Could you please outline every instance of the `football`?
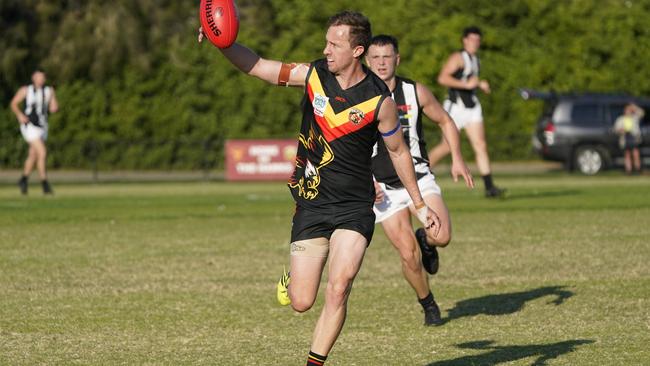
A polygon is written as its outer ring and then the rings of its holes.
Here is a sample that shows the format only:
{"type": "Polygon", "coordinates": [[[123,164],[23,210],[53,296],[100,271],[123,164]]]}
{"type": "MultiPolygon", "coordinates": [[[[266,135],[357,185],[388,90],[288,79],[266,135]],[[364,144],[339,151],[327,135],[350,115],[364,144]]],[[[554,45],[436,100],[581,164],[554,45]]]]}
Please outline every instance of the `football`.
{"type": "Polygon", "coordinates": [[[216,46],[220,48],[228,48],[234,43],[237,37],[239,26],[239,21],[236,7],[233,0],[201,0],[199,12],[200,22],[205,36],[216,46]]]}

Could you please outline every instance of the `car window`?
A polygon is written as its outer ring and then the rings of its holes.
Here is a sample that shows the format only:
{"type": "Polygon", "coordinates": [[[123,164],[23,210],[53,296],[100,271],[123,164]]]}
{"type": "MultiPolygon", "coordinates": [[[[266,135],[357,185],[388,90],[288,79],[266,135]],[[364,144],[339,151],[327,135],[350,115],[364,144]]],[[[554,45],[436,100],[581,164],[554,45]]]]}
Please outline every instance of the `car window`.
{"type": "Polygon", "coordinates": [[[612,104],[608,106],[609,111],[609,115],[607,119],[610,125],[614,126],[613,125],[618,117],[622,116],[624,113],[625,104],[623,103],[619,103],[615,104],[612,104]]]}
{"type": "Polygon", "coordinates": [[[598,104],[588,103],[574,104],[572,110],[571,115],[571,119],[574,124],[582,126],[589,126],[598,125],[602,124],[602,121],[600,107],[598,104]]]}

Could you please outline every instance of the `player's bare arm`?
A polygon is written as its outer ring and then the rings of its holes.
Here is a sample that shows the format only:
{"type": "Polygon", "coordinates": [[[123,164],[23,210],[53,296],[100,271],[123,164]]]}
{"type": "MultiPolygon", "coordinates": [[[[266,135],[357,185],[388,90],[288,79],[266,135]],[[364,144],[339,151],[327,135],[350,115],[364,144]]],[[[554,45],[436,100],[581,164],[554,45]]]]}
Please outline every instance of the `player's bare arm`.
{"type": "MultiPolygon", "coordinates": [[[[279,61],[266,59],[262,58],[252,50],[238,43],[234,43],[231,47],[219,49],[226,58],[236,67],[247,74],[258,78],[271,84],[283,86],[304,87],[307,73],[309,69],[309,64],[303,63],[284,63],[279,61]]],[[[199,28],[198,42],[202,42],[204,37],[202,28],[199,28]]]]}
{"type": "Polygon", "coordinates": [[[234,65],[242,71],[250,75],[275,85],[302,87],[305,85],[305,79],[309,68],[308,64],[301,63],[295,64],[289,64],[278,61],[265,59],[260,57],[248,48],[235,42],[231,47],[220,50],[234,65]]]}
{"type": "Polygon", "coordinates": [[[440,220],[437,214],[428,207],[426,205],[420,193],[413,164],[413,159],[403,137],[401,127],[398,121],[397,106],[392,98],[386,98],[380,107],[378,116],[379,122],[378,130],[381,134],[396,172],[412,200],[416,210],[418,218],[424,224],[427,229],[433,229],[433,236],[437,236],[440,229],[440,220]]]}
{"type": "Polygon", "coordinates": [[[21,124],[25,124],[29,121],[27,116],[20,110],[19,104],[25,100],[27,93],[27,87],[23,86],[18,90],[12,99],[10,103],[11,109],[16,116],[18,120],[21,124]]]}
{"type": "Polygon", "coordinates": [[[460,146],[460,137],[459,132],[455,124],[449,115],[442,107],[438,101],[429,89],[420,83],[416,83],[416,90],[417,96],[423,111],[426,116],[433,121],[438,124],[442,131],[443,136],[450,148],[452,159],[451,175],[456,183],[458,180],[458,176],[462,176],[468,188],[473,188],[474,184],[472,176],[462,156],[460,146]]]}
{"type": "Polygon", "coordinates": [[[464,68],[464,62],[462,56],[460,52],[455,52],[451,55],[450,55],[440,72],[437,80],[439,84],[449,88],[464,89],[472,89],[478,85],[476,84],[472,86],[467,81],[459,80],[453,77],[453,74],[460,68],[464,68]]]}
{"type": "Polygon", "coordinates": [[[470,90],[471,89],[480,88],[485,93],[489,95],[491,91],[490,86],[487,80],[482,80],[475,76],[473,76],[466,80],[460,80],[453,77],[453,74],[460,68],[464,68],[464,62],[460,52],[454,52],[448,59],[438,75],[438,83],[449,88],[462,89],[470,90]]]}
{"type": "Polygon", "coordinates": [[[490,94],[491,92],[490,84],[489,84],[487,80],[480,80],[478,86],[485,94],[490,94]]]}

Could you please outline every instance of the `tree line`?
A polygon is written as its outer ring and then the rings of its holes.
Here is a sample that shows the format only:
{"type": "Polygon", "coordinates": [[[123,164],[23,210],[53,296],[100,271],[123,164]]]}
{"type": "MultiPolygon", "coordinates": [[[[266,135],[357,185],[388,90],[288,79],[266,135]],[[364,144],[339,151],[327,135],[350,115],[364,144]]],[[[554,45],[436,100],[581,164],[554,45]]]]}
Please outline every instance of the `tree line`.
{"type": "MultiPolygon", "coordinates": [[[[32,71],[39,66],[47,72],[50,84],[55,85],[62,110],[50,118],[50,166],[61,168],[88,168],[92,163],[102,168],[177,169],[223,168],[223,144],[229,138],[294,138],[299,131],[301,90],[270,87],[235,70],[210,43],[197,45],[198,1],[117,0],[112,2],[93,0],[0,0],[0,167],[18,167],[26,150],[18,131],[18,124],[8,105],[17,88],[28,83],[32,71]]],[[[500,0],[488,2],[479,0],[371,0],[314,2],[307,0],[238,0],[241,24],[238,40],[266,58],[306,63],[322,56],[327,17],[344,9],[361,11],[371,19],[374,34],[389,33],[399,38],[402,62],[398,73],[430,86],[440,101],[447,92],[436,83],[437,75],[448,55],[459,48],[462,28],[475,24],[484,30],[481,54],[482,76],[491,82],[492,95],[481,95],[491,156],[496,160],[530,159],[530,137],[542,104],[521,99],[517,92],[520,87],[560,91],[618,91],[638,95],[650,95],[650,69],[645,65],[650,56],[650,0],[573,0],[554,2],[539,0],[500,0]]],[[[430,145],[438,142],[440,134],[430,123],[424,132],[430,145]]],[[[464,153],[471,154],[465,141],[464,153]]]]}

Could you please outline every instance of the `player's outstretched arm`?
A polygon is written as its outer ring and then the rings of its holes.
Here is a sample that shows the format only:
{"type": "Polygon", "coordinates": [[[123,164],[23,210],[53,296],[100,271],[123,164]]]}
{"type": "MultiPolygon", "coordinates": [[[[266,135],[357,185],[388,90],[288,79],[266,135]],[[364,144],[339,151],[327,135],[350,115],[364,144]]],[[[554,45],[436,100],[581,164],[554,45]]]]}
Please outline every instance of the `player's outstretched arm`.
{"type": "Polygon", "coordinates": [[[425,86],[416,82],[416,91],[419,102],[425,115],[434,122],[438,124],[442,131],[443,136],[450,148],[452,159],[451,173],[455,183],[458,181],[458,176],[462,176],[468,188],[474,188],[474,183],[471,173],[464,160],[461,153],[459,132],[454,122],[446,111],[442,107],[431,91],[425,86]]]}
{"type": "MultiPolygon", "coordinates": [[[[309,65],[304,63],[298,63],[288,64],[273,60],[269,60],[262,58],[252,50],[238,43],[234,43],[231,47],[219,49],[226,58],[236,67],[243,72],[272,84],[284,86],[304,86],[307,73],[309,69],[309,65]]],[[[198,40],[200,44],[203,41],[204,35],[201,27],[199,30],[198,40]]]]}
{"type": "Polygon", "coordinates": [[[397,108],[393,98],[386,98],[380,107],[378,118],[379,120],[379,129],[395,169],[402,183],[409,194],[412,200],[416,210],[418,219],[425,225],[425,228],[433,230],[433,235],[437,236],[440,229],[440,220],[437,214],[426,205],[422,197],[418,186],[413,164],[413,159],[403,137],[401,127],[397,117],[397,108]]]}

